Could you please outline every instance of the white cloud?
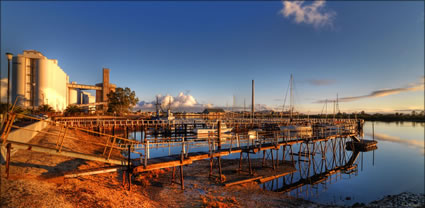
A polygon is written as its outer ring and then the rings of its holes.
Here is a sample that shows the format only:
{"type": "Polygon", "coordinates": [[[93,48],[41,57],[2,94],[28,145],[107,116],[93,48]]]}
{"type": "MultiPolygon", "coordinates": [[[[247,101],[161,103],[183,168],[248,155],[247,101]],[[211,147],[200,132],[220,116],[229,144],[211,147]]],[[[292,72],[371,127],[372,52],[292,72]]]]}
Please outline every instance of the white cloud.
{"type": "Polygon", "coordinates": [[[307,4],[303,1],[282,1],[283,7],[280,12],[285,18],[289,18],[294,16],[294,21],[299,24],[300,23],[310,24],[317,28],[328,26],[333,27],[333,20],[336,14],[334,11],[328,11],[324,9],[326,2],[325,0],[317,0],[312,3],[307,4]]]}
{"type": "MultiPolygon", "coordinates": [[[[208,108],[212,107],[212,104],[201,104],[197,102],[195,98],[191,95],[180,92],[177,96],[167,95],[164,96],[160,94],[157,95],[158,101],[161,105],[162,110],[167,110],[169,105],[172,111],[177,111],[198,112],[202,111],[206,108],[208,108]]],[[[135,109],[139,109],[149,111],[147,110],[151,111],[156,109],[155,102],[156,104],[156,97],[154,101],[148,102],[144,101],[140,101],[135,108],[135,109]]]]}
{"type": "MultiPolygon", "coordinates": [[[[416,83],[411,83],[406,87],[395,88],[389,89],[384,89],[373,91],[370,93],[366,95],[355,96],[349,97],[343,97],[338,100],[340,102],[348,102],[355,101],[361,99],[379,97],[383,97],[391,95],[398,94],[404,92],[415,91],[424,90],[424,77],[421,77],[421,78],[420,82],[416,83]]],[[[334,100],[320,100],[315,103],[323,103],[328,102],[334,100]]]]}

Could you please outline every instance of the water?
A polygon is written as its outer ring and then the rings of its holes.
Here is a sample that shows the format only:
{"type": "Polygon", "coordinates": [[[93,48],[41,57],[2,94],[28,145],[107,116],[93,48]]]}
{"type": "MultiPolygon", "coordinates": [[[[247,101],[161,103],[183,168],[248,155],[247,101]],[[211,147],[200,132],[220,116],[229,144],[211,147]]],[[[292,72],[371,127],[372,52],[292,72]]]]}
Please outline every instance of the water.
{"type": "MultiPolygon", "coordinates": [[[[260,185],[260,187],[272,191],[282,190],[286,187],[284,183],[288,184],[297,182],[309,176],[318,175],[329,170],[347,165],[350,158],[357,160],[352,164],[353,170],[346,173],[343,171],[330,174],[320,183],[302,185],[292,191],[282,192],[282,195],[289,195],[305,199],[324,204],[351,205],[357,202],[362,203],[367,203],[381,198],[387,195],[399,194],[406,191],[416,193],[424,193],[424,131],[425,123],[403,122],[374,122],[374,137],[378,142],[378,149],[370,152],[359,153],[357,159],[352,151],[337,150],[338,154],[334,156],[330,150],[326,154],[327,161],[322,160],[320,154],[316,154],[314,158],[315,163],[311,163],[310,166],[303,162],[297,162],[296,165],[298,172],[260,185]]],[[[183,147],[178,146],[167,148],[150,149],[150,158],[157,157],[180,153],[183,147]]],[[[372,122],[366,122],[364,125],[364,139],[373,139],[372,122]]],[[[189,152],[204,151],[208,151],[208,146],[189,146],[189,152]]],[[[239,154],[234,154],[225,157],[222,159],[232,159],[239,158],[239,154]]],[[[261,158],[263,153],[258,153],[251,158],[261,158]]],[[[294,152],[298,152],[299,146],[295,145],[294,152]]],[[[141,138],[140,131],[135,136],[141,138]]]]}
{"type": "MultiPolygon", "coordinates": [[[[317,189],[318,194],[302,195],[302,198],[325,204],[351,205],[356,202],[363,203],[367,203],[378,199],[388,195],[398,194],[406,191],[416,193],[424,193],[424,123],[404,122],[374,122],[375,138],[378,142],[378,149],[370,152],[360,153],[359,157],[357,161],[358,166],[358,172],[354,175],[348,175],[342,174],[338,180],[326,185],[320,184],[317,189]]],[[[366,122],[364,126],[364,139],[372,139],[373,134],[372,127],[372,122],[366,122]]],[[[295,192],[290,194],[294,196],[295,192]]]]}

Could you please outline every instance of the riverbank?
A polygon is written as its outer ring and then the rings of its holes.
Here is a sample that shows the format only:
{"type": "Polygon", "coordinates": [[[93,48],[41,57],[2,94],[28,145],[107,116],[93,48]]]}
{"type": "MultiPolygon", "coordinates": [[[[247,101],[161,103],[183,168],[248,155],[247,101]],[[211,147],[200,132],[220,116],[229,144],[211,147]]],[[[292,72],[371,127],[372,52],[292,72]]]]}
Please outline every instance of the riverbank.
{"type": "MultiPolygon", "coordinates": [[[[285,194],[264,190],[256,183],[250,183],[226,187],[220,185],[214,180],[209,179],[209,161],[200,161],[184,167],[184,173],[185,191],[181,190],[179,184],[171,183],[172,169],[159,170],[134,176],[131,191],[127,190],[122,184],[122,171],[69,178],[64,178],[63,175],[74,171],[90,170],[96,168],[108,166],[102,163],[51,155],[23,150],[19,150],[11,159],[10,179],[5,179],[4,165],[1,165],[1,207],[340,207],[319,204],[304,200],[294,198],[285,194]]],[[[401,205],[424,207],[424,196],[413,197],[402,193],[400,196],[390,196],[367,205],[361,204],[355,204],[361,207],[371,207],[401,205]]],[[[89,154],[101,150],[97,147],[89,144],[83,144],[73,140],[64,144],[66,148],[72,149],[77,148],[82,149],[89,154]]],[[[55,145],[55,138],[45,134],[39,134],[30,142],[36,144],[50,144],[55,145]]],[[[230,169],[235,170],[229,164],[235,166],[234,161],[230,160],[223,160],[227,168],[223,168],[228,181],[232,179],[230,169]]],[[[70,132],[73,136],[77,136],[84,140],[94,141],[100,138],[78,132],[70,132]]],[[[55,127],[49,127],[48,132],[58,131],[55,127]]],[[[217,167],[214,172],[217,176],[217,167]]]]}

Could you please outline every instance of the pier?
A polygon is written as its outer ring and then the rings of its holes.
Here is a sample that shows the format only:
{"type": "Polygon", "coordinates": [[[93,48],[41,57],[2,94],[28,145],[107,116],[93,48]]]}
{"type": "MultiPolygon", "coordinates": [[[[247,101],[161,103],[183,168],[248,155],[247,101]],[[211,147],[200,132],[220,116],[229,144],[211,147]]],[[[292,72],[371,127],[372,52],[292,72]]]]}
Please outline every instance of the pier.
{"type": "MultiPolygon", "coordinates": [[[[113,165],[107,168],[80,173],[68,174],[67,177],[123,170],[123,181],[130,189],[132,175],[154,170],[169,168],[173,169],[172,181],[177,183],[177,175],[182,189],[184,189],[184,166],[199,161],[210,160],[209,178],[218,178],[218,183],[227,186],[255,181],[261,183],[279,178],[294,172],[279,172],[258,176],[252,162],[252,155],[262,152],[261,167],[279,170],[279,166],[289,165],[294,168],[297,163],[304,162],[309,163],[313,162],[312,158],[316,155],[321,155],[324,160],[329,150],[335,158],[339,155],[341,160],[354,160],[346,157],[347,151],[355,152],[363,151],[362,146],[376,147],[376,142],[366,142],[358,138],[362,128],[363,121],[354,119],[247,119],[199,120],[175,120],[171,121],[157,120],[133,120],[122,118],[60,118],[54,121],[40,119],[21,114],[10,113],[4,125],[4,129],[1,138],[2,146],[7,149],[6,170],[8,176],[11,149],[21,149],[40,152],[49,154],[102,162],[113,165]],[[56,145],[40,145],[8,140],[8,135],[12,129],[31,131],[23,126],[16,125],[15,120],[30,119],[40,122],[45,122],[59,130],[54,134],[41,130],[36,132],[50,134],[57,138],[56,145]],[[90,142],[104,150],[94,154],[87,154],[76,148],[72,150],[65,148],[66,140],[81,140],[81,138],[69,136],[68,131],[81,132],[97,137],[96,142],[90,142]],[[222,158],[234,154],[239,156],[237,172],[247,175],[243,179],[224,182],[223,175],[222,158]],[[205,137],[198,137],[193,135],[194,128],[212,125],[220,126],[221,122],[234,129],[234,133],[228,134],[220,133],[220,127],[216,133],[210,133],[205,137]],[[311,124],[313,132],[294,132],[290,130],[279,130],[278,126],[303,125],[307,123],[311,124]],[[159,149],[168,149],[169,155],[151,158],[150,152],[159,149]],[[145,135],[137,140],[135,131],[139,131],[145,135]],[[171,148],[181,149],[180,153],[171,153],[171,148]],[[203,150],[191,151],[196,147],[204,148],[203,150]],[[329,129],[330,125],[336,128],[329,129]]],[[[336,170],[349,170],[353,166],[353,162],[351,162],[336,170]]]]}

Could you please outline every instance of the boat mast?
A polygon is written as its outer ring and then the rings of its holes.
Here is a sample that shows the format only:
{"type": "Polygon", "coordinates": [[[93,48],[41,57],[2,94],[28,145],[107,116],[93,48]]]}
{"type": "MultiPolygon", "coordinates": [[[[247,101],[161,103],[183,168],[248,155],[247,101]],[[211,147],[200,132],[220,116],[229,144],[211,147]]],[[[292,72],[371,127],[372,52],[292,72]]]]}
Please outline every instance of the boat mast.
{"type": "Polygon", "coordinates": [[[234,118],[234,112],[235,108],[234,110],[235,106],[235,95],[233,95],[233,99],[232,110],[232,118],[234,118]]]}
{"type": "Polygon", "coordinates": [[[325,103],[325,117],[327,120],[327,101],[328,101],[326,98],[325,103]]]}
{"type": "Polygon", "coordinates": [[[291,91],[293,91],[292,87],[293,89],[293,77],[291,73],[290,78],[290,119],[292,119],[293,113],[293,92],[291,91]]]}
{"type": "Polygon", "coordinates": [[[243,114],[243,118],[245,118],[246,104],[246,98],[244,98],[244,103],[243,114]]]}
{"type": "Polygon", "coordinates": [[[156,101],[155,105],[156,109],[156,115],[159,119],[160,113],[160,109],[158,96],[156,96],[156,101]]]}
{"type": "Polygon", "coordinates": [[[337,94],[336,105],[336,109],[339,115],[340,112],[339,105],[338,92],[337,94]]]}

